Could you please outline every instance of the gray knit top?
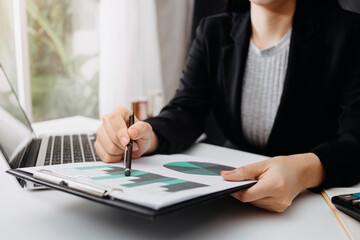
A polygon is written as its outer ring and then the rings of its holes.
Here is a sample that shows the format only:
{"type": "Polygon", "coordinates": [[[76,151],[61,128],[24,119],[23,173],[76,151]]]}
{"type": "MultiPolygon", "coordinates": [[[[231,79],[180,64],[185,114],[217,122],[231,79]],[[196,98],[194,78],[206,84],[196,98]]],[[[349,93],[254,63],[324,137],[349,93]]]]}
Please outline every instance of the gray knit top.
{"type": "Polygon", "coordinates": [[[291,29],[277,44],[269,48],[260,50],[250,40],[250,44],[244,75],[242,90],[241,113],[242,127],[245,138],[251,143],[261,148],[266,146],[276,116],[282,93],[288,60],[291,33],[291,29]]]}

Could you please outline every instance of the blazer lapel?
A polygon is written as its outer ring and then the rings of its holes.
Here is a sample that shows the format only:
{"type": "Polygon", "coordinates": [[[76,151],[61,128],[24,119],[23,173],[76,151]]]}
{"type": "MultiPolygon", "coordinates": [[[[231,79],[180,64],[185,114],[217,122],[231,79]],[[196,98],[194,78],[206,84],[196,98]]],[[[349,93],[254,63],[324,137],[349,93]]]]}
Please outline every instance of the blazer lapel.
{"type": "Polygon", "coordinates": [[[230,114],[229,118],[228,116],[229,126],[236,128],[231,130],[233,135],[237,144],[241,144],[242,140],[242,127],[240,113],[241,109],[240,108],[242,81],[248,52],[249,42],[251,32],[250,15],[248,11],[243,13],[237,13],[238,15],[234,17],[234,22],[232,26],[231,35],[233,42],[222,48],[220,60],[221,68],[220,80],[223,82],[226,102],[225,106],[229,109],[227,110],[230,114]]]}
{"type": "Polygon", "coordinates": [[[291,133],[290,129],[294,129],[294,120],[300,112],[298,111],[304,106],[300,106],[302,99],[306,98],[306,87],[311,85],[310,81],[311,79],[311,73],[313,70],[312,61],[315,52],[310,40],[314,32],[314,28],[312,20],[306,10],[305,11],[299,3],[294,16],[292,32],[287,70],[284,83],[284,88],[272,130],[269,137],[266,149],[268,155],[273,155],[282,151],[279,149],[290,149],[284,145],[291,144],[288,140],[280,142],[279,139],[286,139],[291,133]]]}

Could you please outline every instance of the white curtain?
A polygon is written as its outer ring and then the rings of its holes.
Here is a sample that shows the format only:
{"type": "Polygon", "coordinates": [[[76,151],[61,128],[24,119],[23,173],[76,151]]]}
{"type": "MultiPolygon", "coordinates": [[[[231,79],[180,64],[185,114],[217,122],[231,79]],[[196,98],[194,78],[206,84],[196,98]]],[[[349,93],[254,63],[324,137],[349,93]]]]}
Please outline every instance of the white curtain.
{"type": "Polygon", "coordinates": [[[100,61],[99,106],[100,117],[110,112],[119,104],[130,109],[131,102],[148,97],[149,93],[159,92],[168,99],[173,95],[178,83],[187,53],[190,36],[189,18],[192,14],[192,0],[181,1],[161,0],[100,0],[100,61]]]}
{"type": "Polygon", "coordinates": [[[100,0],[100,71],[99,94],[99,105],[100,115],[110,112],[118,105],[124,106],[130,109],[130,102],[146,96],[148,91],[162,91],[162,81],[157,30],[155,4],[153,0],[100,0]]]}
{"type": "Polygon", "coordinates": [[[156,0],[158,21],[159,41],[161,47],[160,52],[162,68],[163,85],[165,102],[168,102],[174,95],[175,91],[178,86],[180,77],[181,77],[183,68],[188,54],[188,50],[190,45],[194,0],[183,0],[179,1],[167,0],[156,0]]]}

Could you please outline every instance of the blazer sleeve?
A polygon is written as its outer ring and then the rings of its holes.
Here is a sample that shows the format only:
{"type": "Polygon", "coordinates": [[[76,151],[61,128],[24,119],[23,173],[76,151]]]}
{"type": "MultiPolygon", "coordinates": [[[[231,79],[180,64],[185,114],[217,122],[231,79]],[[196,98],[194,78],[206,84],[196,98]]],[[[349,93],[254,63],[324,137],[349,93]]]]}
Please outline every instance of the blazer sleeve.
{"type": "Polygon", "coordinates": [[[184,150],[194,143],[204,130],[205,122],[210,110],[210,92],[208,80],[207,60],[206,51],[206,44],[204,40],[204,31],[205,19],[202,19],[197,29],[195,38],[192,43],[180,83],[173,99],[163,108],[158,116],[144,120],[151,125],[159,140],[159,147],[156,153],[166,153],[168,154],[180,152],[184,150]]]}
{"type": "Polygon", "coordinates": [[[349,65],[346,79],[342,79],[344,82],[341,98],[341,114],[338,119],[339,132],[336,139],[321,144],[312,149],[312,152],[317,155],[322,163],[325,170],[325,181],[316,189],[320,189],[338,186],[349,186],[360,182],[360,48],[357,42],[358,50],[354,51],[349,65]]]}

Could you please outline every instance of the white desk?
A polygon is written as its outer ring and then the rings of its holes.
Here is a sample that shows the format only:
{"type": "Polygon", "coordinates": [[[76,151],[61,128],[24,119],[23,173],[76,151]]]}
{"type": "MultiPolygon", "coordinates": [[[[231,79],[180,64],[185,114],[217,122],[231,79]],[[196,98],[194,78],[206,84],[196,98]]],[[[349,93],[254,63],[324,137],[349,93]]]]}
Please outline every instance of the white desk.
{"type": "MultiPolygon", "coordinates": [[[[47,190],[29,191],[20,187],[15,178],[5,173],[7,166],[1,158],[0,165],[0,187],[1,191],[0,204],[0,239],[83,239],[87,240],[98,239],[238,239],[348,239],[345,232],[324,200],[321,195],[306,191],[298,196],[288,210],[281,214],[271,213],[265,211],[240,202],[230,197],[219,200],[153,221],[144,220],[125,213],[118,209],[93,202],[55,190],[47,190]]],[[[80,117],[71,118],[34,124],[34,128],[37,133],[43,133],[53,131],[59,132],[95,130],[100,122],[80,117]]],[[[238,158],[241,154],[237,151],[204,144],[197,144],[185,153],[197,156],[216,158],[238,158]]]]}

